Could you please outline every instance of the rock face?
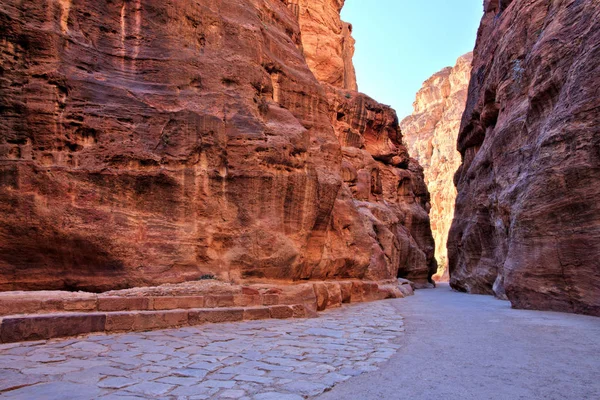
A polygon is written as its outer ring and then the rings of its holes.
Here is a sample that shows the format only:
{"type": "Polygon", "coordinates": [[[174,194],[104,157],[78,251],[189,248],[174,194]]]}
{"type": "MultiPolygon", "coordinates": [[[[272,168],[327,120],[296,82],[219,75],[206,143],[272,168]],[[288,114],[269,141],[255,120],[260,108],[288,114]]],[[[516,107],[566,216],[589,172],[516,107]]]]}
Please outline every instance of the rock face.
{"type": "Polygon", "coordinates": [[[458,189],[456,213],[448,241],[451,281],[453,288],[474,293],[487,293],[509,298],[514,307],[541,309],[600,315],[600,155],[600,8],[600,3],[594,0],[534,1],[517,0],[507,1],[487,0],[475,50],[472,76],[467,104],[458,141],[463,162],[455,178],[458,189]]]}
{"type": "Polygon", "coordinates": [[[395,111],[389,107],[378,103],[364,94],[334,88],[329,86],[329,102],[331,121],[343,150],[342,175],[345,185],[334,209],[334,223],[341,234],[338,252],[347,252],[353,259],[351,265],[367,265],[382,276],[398,271],[398,276],[423,284],[430,281],[437,268],[435,257],[435,247],[428,214],[430,197],[425,184],[422,169],[415,160],[409,158],[408,150],[402,143],[402,136],[395,111]]]}
{"type": "MultiPolygon", "coordinates": [[[[308,67],[320,57],[322,47],[313,48],[301,40],[302,8],[276,0],[188,1],[135,0],[126,2],[7,0],[0,5],[0,290],[81,289],[93,291],[191,281],[209,273],[230,281],[261,278],[287,280],[358,278],[372,280],[394,279],[398,274],[426,282],[433,251],[426,210],[427,193],[415,163],[410,163],[400,140],[394,113],[361,95],[346,92],[338,104],[334,88],[352,87],[353,74],[344,68],[343,79],[313,68],[322,85],[308,67]],[[369,145],[355,145],[360,167],[351,168],[340,142],[336,109],[347,102],[350,108],[345,117],[356,134],[369,145]],[[393,197],[396,203],[386,207],[384,200],[393,197]]],[[[341,56],[330,62],[347,67],[352,41],[337,42],[350,33],[338,24],[341,2],[324,3],[320,23],[337,35],[330,50],[341,56]]]]}
{"type": "Polygon", "coordinates": [[[301,38],[304,53],[308,65],[319,81],[339,88],[357,91],[357,86],[355,70],[352,59],[355,51],[355,41],[352,36],[352,25],[342,21],[339,16],[346,0],[286,0],[289,7],[298,18],[300,29],[302,33],[301,38]]]}
{"type": "Polygon", "coordinates": [[[440,281],[448,281],[447,242],[448,233],[453,219],[456,194],[456,189],[453,183],[453,177],[461,162],[460,154],[455,148],[466,101],[471,69],[472,52],[458,58],[455,66],[446,68],[435,74],[425,82],[415,98],[413,114],[402,121],[400,126],[410,153],[424,169],[425,181],[431,194],[431,226],[435,242],[435,253],[439,269],[433,279],[440,281]]]}

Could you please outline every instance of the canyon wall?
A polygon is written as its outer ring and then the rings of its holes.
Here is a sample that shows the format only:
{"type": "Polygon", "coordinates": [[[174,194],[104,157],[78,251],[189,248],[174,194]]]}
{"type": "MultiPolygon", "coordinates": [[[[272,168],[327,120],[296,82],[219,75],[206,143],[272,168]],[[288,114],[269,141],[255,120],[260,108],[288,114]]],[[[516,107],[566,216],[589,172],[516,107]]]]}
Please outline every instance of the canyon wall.
{"type": "Polygon", "coordinates": [[[436,267],[428,214],[428,196],[420,167],[407,157],[394,111],[354,92],[356,78],[348,60],[354,50],[349,26],[339,20],[340,1],[287,4],[280,0],[176,1],[137,0],[117,3],[86,0],[29,1],[7,0],[0,7],[0,290],[64,289],[97,291],[194,280],[208,274],[230,281],[258,279],[294,280],[359,278],[378,281],[403,276],[425,285],[436,267]],[[309,45],[320,23],[325,47],[309,45]],[[329,57],[334,69],[322,63],[329,57]]]}
{"type": "Polygon", "coordinates": [[[455,216],[448,240],[451,285],[456,289],[473,293],[486,293],[508,298],[514,307],[540,309],[600,315],[600,155],[600,2],[593,0],[560,0],[551,2],[539,0],[485,0],[485,13],[479,30],[467,103],[458,140],[462,163],[455,177],[458,190],[455,216]]]}
{"type": "Polygon", "coordinates": [[[355,49],[355,41],[352,35],[352,25],[341,20],[340,13],[346,0],[285,0],[288,6],[297,17],[300,29],[304,56],[309,67],[319,81],[339,88],[358,91],[354,65],[352,60],[355,49]]]}
{"type": "Polygon", "coordinates": [[[435,252],[438,265],[438,269],[434,279],[438,281],[448,281],[447,240],[449,230],[453,219],[456,194],[453,177],[461,162],[460,153],[455,149],[461,120],[465,107],[471,70],[472,52],[458,58],[455,66],[443,69],[424,82],[416,97],[413,114],[405,118],[400,124],[403,136],[410,153],[424,169],[425,181],[431,194],[431,227],[435,241],[435,252]]]}

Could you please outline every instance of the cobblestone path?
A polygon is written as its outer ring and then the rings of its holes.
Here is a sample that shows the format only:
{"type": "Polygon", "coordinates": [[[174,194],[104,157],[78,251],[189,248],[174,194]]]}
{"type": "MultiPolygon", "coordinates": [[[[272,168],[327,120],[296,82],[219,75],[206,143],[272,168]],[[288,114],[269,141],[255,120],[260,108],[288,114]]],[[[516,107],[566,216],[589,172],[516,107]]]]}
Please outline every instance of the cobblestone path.
{"type": "Polygon", "coordinates": [[[0,345],[0,399],[149,399],[225,399],[298,400],[325,392],[338,383],[367,372],[377,370],[377,365],[389,359],[400,347],[397,340],[404,330],[403,319],[387,300],[347,306],[322,313],[320,318],[304,320],[269,320],[200,326],[141,333],[91,336],[84,338],[0,345]]]}

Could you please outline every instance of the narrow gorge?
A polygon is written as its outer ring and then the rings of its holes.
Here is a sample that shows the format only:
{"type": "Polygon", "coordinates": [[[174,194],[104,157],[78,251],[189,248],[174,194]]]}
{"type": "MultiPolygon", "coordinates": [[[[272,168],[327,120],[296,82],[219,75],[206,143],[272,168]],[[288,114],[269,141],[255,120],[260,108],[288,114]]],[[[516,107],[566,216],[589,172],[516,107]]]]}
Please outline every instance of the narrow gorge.
{"type": "Polygon", "coordinates": [[[483,0],[483,11],[477,1],[383,2],[329,0],[0,0],[0,399],[162,399],[177,400],[436,399],[600,399],[600,137],[600,0],[483,0]]]}
{"type": "Polygon", "coordinates": [[[447,238],[454,214],[454,208],[456,197],[456,189],[453,182],[453,177],[461,162],[460,155],[456,149],[456,143],[466,102],[472,62],[472,52],[458,58],[455,66],[443,69],[428,79],[416,95],[413,114],[402,121],[400,125],[406,143],[410,153],[424,168],[425,181],[431,193],[431,208],[430,212],[431,224],[436,246],[435,250],[438,266],[435,280],[448,282],[449,278],[447,254],[447,238]]]}

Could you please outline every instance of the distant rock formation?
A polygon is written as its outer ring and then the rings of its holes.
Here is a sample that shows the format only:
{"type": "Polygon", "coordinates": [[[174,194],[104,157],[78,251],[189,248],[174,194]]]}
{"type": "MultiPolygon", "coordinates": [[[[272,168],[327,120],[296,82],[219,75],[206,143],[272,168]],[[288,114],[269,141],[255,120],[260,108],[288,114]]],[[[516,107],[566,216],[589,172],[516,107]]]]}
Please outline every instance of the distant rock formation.
{"type": "Polygon", "coordinates": [[[412,115],[404,119],[400,124],[403,136],[410,153],[424,169],[425,181],[431,194],[431,227],[433,232],[438,269],[434,279],[440,281],[448,281],[447,238],[454,214],[454,207],[456,196],[456,189],[453,182],[453,177],[461,162],[460,153],[455,149],[461,120],[465,107],[470,76],[472,57],[472,52],[459,57],[455,66],[446,68],[435,74],[425,82],[417,94],[412,115]]]}
{"type": "Polygon", "coordinates": [[[455,216],[448,242],[451,284],[456,289],[473,293],[486,293],[508,298],[515,307],[600,315],[600,168],[600,2],[593,0],[543,1],[539,0],[485,0],[485,13],[479,31],[467,104],[458,141],[462,164],[455,177],[458,193],[455,216]]]}
{"type": "Polygon", "coordinates": [[[191,281],[208,274],[227,281],[335,279],[355,278],[378,281],[405,276],[425,285],[435,268],[433,243],[427,213],[429,199],[420,168],[407,157],[394,111],[354,91],[356,81],[350,59],[354,47],[349,28],[338,19],[343,1],[304,2],[183,0],[174,2],[134,0],[128,2],[7,0],[0,7],[0,290],[67,289],[96,291],[191,281]],[[319,33],[322,42],[316,43],[312,33],[319,33]]]}

